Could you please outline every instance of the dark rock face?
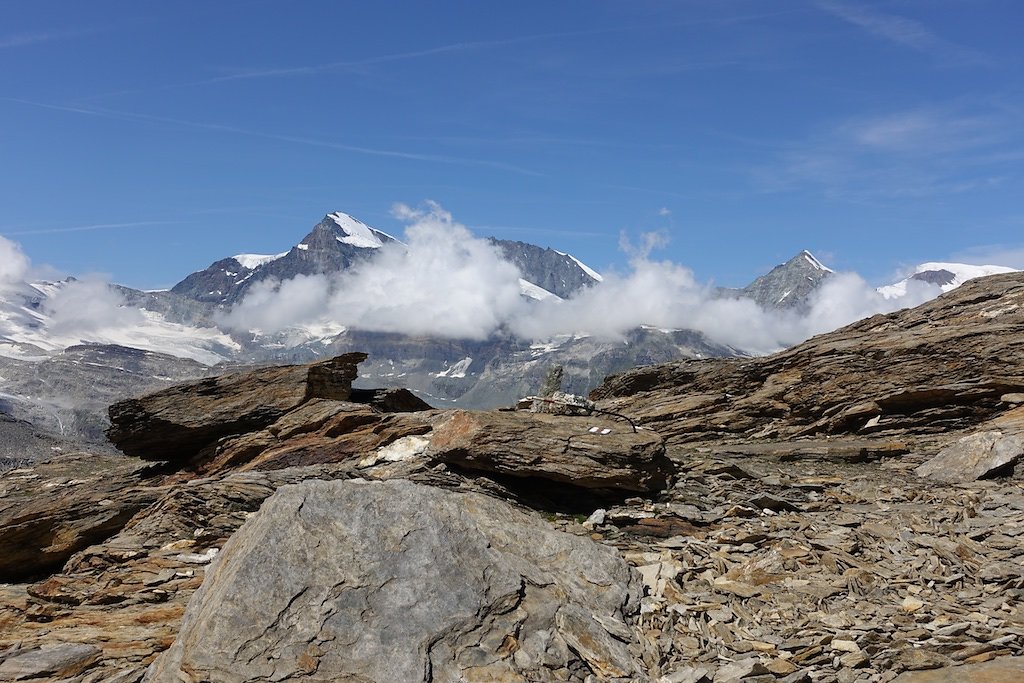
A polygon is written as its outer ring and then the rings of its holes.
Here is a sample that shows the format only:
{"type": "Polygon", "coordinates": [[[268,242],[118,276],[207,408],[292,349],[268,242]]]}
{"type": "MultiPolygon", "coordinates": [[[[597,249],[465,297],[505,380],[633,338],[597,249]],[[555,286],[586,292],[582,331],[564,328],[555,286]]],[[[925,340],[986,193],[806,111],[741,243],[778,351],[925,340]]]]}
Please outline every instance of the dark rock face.
{"type": "Polygon", "coordinates": [[[943,269],[937,270],[929,270],[916,273],[910,276],[911,279],[941,286],[947,285],[953,282],[956,276],[953,272],[943,269]]]}
{"type": "Polygon", "coordinates": [[[1024,274],[1007,274],[978,279],[917,308],[869,318],[769,357],[738,360],[685,361],[633,370],[610,378],[590,396],[606,407],[637,418],[675,442],[725,438],[790,438],[803,435],[884,434],[890,433],[935,434],[973,427],[1014,407],[1000,398],[1024,390],[1024,274]]]}
{"type": "Polygon", "coordinates": [[[289,411],[316,397],[346,401],[351,393],[351,384],[357,375],[356,365],[366,358],[365,354],[353,353],[305,366],[281,366],[212,378],[175,386],[143,397],[119,402],[110,407],[111,428],[106,432],[111,441],[125,453],[151,460],[187,461],[204,447],[225,436],[259,429],[269,425],[289,411]]]}
{"type": "Polygon", "coordinates": [[[518,267],[524,279],[562,298],[568,298],[582,289],[594,284],[598,281],[583,269],[573,258],[550,248],[545,248],[519,241],[501,240],[490,238],[490,242],[499,248],[505,259],[518,267]]]}
{"type": "Polygon", "coordinates": [[[585,539],[555,531],[539,520],[488,496],[448,492],[403,481],[388,482],[310,482],[282,488],[226,544],[201,589],[193,597],[174,645],[153,664],[145,681],[215,680],[235,683],[287,679],[317,681],[583,680],[588,677],[646,679],[629,649],[630,632],[624,620],[639,607],[639,583],[617,553],[585,539]]]}

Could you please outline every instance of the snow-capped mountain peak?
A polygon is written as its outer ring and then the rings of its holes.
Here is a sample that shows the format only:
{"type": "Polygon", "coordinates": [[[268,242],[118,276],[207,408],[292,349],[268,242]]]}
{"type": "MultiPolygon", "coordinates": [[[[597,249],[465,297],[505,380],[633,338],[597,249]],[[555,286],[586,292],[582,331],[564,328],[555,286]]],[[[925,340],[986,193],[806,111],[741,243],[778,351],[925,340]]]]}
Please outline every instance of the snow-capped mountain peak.
{"type": "Polygon", "coordinates": [[[350,215],[342,212],[335,212],[327,215],[345,235],[335,237],[340,242],[362,248],[379,248],[385,243],[380,237],[384,237],[391,241],[398,241],[394,237],[368,226],[361,221],[350,215]]]}
{"type": "Polygon", "coordinates": [[[807,250],[803,250],[801,254],[810,266],[817,270],[829,273],[835,272],[820,262],[812,253],[807,250]]]}
{"type": "Polygon", "coordinates": [[[916,266],[913,273],[899,282],[877,288],[878,292],[888,299],[904,296],[912,281],[932,284],[940,287],[943,292],[951,291],[967,281],[975,278],[1018,271],[1013,268],[994,265],[976,265],[959,263],[939,262],[928,262],[916,266]]]}

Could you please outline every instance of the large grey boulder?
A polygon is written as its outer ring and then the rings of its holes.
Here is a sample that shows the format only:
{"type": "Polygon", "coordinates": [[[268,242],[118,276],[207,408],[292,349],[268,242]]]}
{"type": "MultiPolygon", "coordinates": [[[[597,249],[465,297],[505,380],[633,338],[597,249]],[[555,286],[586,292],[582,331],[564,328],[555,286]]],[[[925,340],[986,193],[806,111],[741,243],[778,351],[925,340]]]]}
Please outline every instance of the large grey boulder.
{"type": "Polygon", "coordinates": [[[918,467],[915,471],[917,475],[945,483],[970,482],[1014,466],[1024,455],[1024,439],[1016,435],[1005,435],[999,431],[985,431],[963,437],[941,451],[932,459],[918,467]]]}
{"type": "Polygon", "coordinates": [[[177,641],[149,669],[146,682],[351,681],[582,681],[592,674],[598,680],[646,680],[628,645],[635,637],[624,620],[639,607],[640,585],[634,573],[612,549],[556,530],[541,519],[480,494],[450,492],[401,480],[375,483],[356,481],[309,481],[279,489],[228,541],[188,606],[177,641]]]}

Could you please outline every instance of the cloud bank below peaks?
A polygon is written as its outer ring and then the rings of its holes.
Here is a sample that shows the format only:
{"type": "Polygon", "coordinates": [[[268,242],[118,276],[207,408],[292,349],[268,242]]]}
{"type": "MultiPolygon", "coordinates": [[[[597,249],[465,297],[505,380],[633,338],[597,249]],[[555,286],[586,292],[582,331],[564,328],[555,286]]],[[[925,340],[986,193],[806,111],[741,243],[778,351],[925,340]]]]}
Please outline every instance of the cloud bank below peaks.
{"type": "Polygon", "coordinates": [[[805,314],[764,310],[751,300],[721,297],[713,287],[697,282],[691,270],[672,262],[651,259],[651,253],[665,244],[664,234],[646,233],[635,243],[623,237],[619,246],[629,257],[628,271],[605,273],[603,280],[565,300],[528,301],[520,294],[520,273],[490,242],[476,237],[434,201],[416,209],[397,204],[393,213],[407,222],[406,244],[387,243],[370,258],[336,275],[299,276],[285,282],[269,280],[255,284],[244,299],[220,319],[230,329],[274,334],[293,328],[343,326],[361,330],[481,340],[506,334],[537,342],[561,335],[582,334],[617,340],[642,324],[667,329],[693,329],[704,333],[712,340],[746,352],[768,353],[876,313],[887,312],[924,302],[940,293],[939,288],[923,283],[898,299],[886,299],[856,274],[836,273],[815,293],[805,314]]]}
{"type": "Polygon", "coordinates": [[[294,326],[334,323],[365,330],[483,340],[499,332],[507,322],[525,315],[529,304],[521,297],[518,268],[504,260],[498,248],[476,237],[436,203],[429,202],[420,210],[397,204],[393,213],[408,222],[405,234],[406,244],[388,243],[375,251],[374,256],[332,276],[300,276],[284,282],[269,280],[254,285],[243,301],[222,320],[231,329],[275,333],[294,326]]]}

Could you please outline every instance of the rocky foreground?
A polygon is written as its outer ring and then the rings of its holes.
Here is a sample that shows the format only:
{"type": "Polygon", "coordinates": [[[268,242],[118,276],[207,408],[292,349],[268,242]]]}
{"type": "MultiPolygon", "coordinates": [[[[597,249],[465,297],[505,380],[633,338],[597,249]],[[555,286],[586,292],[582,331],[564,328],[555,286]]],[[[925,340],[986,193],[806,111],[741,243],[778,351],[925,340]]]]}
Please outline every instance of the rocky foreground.
{"type": "Polygon", "coordinates": [[[433,411],[407,392],[352,390],[361,353],[307,366],[263,369],[174,387],[111,407],[111,439],[127,455],[75,454],[0,474],[0,613],[0,681],[118,682],[161,681],[655,681],[686,683],[1024,681],[1024,481],[1013,470],[1024,453],[1024,276],[1010,275],[975,280],[921,308],[866,320],[768,358],[674,363],[611,377],[593,396],[600,412],[532,403],[542,411],[433,411]]]}

